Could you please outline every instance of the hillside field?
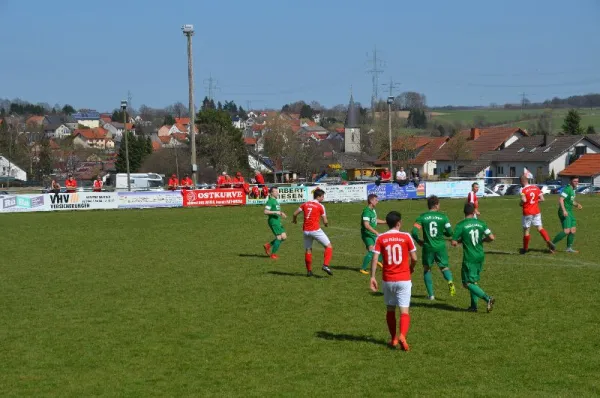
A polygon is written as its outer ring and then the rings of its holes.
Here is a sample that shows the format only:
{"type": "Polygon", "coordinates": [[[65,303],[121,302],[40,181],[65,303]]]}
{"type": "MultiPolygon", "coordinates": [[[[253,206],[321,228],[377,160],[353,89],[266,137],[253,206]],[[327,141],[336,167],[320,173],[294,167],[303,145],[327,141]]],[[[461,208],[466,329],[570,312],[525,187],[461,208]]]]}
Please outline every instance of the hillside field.
{"type": "MultiPolygon", "coordinates": [[[[600,198],[579,198],[585,209],[577,213],[579,225],[575,246],[580,254],[564,254],[565,240],[560,245],[561,253],[547,254],[538,232],[532,232],[531,252],[524,256],[516,254],[521,244],[520,210],[515,197],[480,200],[482,216],[498,239],[485,247],[488,254],[480,285],[498,300],[493,312],[466,313],[470,295],[462,288],[451,298],[438,270],[434,274],[437,301],[427,301],[420,263],[413,277],[412,324],[408,336],[411,352],[389,350],[383,297],[369,292],[367,277],[357,272],[365,251],[358,231],[363,204],[326,204],[331,225],[327,230],[334,247],[331,278],[316,267],[314,278],[305,277],[301,227],[284,222],[290,238],[282,246],[278,262],[266,258],[261,246],[271,238],[261,207],[105,211],[2,214],[2,254],[0,276],[0,390],[4,396],[393,396],[596,396],[600,394],[599,318],[600,251],[597,232],[600,228],[600,198]]],[[[391,209],[402,211],[406,230],[425,208],[424,200],[381,202],[377,210],[381,218],[391,209]]],[[[542,205],[546,227],[552,236],[559,232],[555,195],[542,205]]],[[[462,200],[442,200],[442,207],[454,224],[461,219],[462,200]]],[[[459,282],[461,248],[450,248],[451,269],[459,282]]],[[[313,258],[318,265],[323,251],[317,247],[313,258]]],[[[297,206],[284,204],[283,209],[290,215],[297,206]]]]}

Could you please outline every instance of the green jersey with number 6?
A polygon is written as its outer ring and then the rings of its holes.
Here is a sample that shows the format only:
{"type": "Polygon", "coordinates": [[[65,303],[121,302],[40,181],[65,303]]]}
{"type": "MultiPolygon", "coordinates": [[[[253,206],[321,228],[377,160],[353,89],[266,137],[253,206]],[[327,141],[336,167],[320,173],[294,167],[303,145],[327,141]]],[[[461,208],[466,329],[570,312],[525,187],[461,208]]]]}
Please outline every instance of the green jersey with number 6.
{"type": "Polygon", "coordinates": [[[435,211],[430,211],[420,215],[415,222],[411,234],[413,239],[418,241],[421,240],[420,231],[422,230],[424,249],[429,249],[435,251],[441,251],[446,249],[446,245],[444,237],[452,237],[452,230],[450,222],[448,218],[445,214],[435,211]]]}
{"type": "Polygon", "coordinates": [[[485,256],[483,245],[484,239],[492,233],[485,222],[481,220],[473,218],[468,218],[459,222],[457,225],[452,239],[456,241],[462,241],[463,247],[463,263],[468,263],[472,264],[477,263],[483,263],[485,256]]]}

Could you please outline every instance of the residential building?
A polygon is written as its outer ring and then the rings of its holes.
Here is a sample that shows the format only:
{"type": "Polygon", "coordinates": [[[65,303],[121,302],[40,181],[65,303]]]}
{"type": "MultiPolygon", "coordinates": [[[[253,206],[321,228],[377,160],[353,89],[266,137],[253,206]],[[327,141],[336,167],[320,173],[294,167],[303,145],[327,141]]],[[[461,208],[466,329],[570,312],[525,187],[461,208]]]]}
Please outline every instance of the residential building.
{"type": "Polygon", "coordinates": [[[590,183],[595,186],[600,186],[600,154],[597,153],[593,154],[584,154],[578,159],[558,174],[566,185],[571,177],[579,177],[580,182],[585,183],[590,183]]]}
{"type": "Polygon", "coordinates": [[[90,128],[91,129],[100,127],[100,115],[97,111],[93,110],[81,110],[73,114],[72,115],[73,119],[79,124],[90,128]]]}
{"type": "Polygon", "coordinates": [[[242,118],[235,116],[236,117],[232,117],[232,122],[233,126],[241,130],[247,129],[246,128],[246,120],[245,122],[242,118]]]}
{"type": "Polygon", "coordinates": [[[42,124],[42,126],[44,135],[49,138],[62,139],[71,136],[72,132],[77,126],[74,119],[69,116],[59,115],[46,115],[42,124]]]}
{"type": "MultiPolygon", "coordinates": [[[[485,129],[473,128],[469,130],[464,130],[458,133],[454,136],[442,147],[434,154],[433,159],[438,163],[434,174],[449,173],[456,173],[461,174],[461,170],[468,165],[478,161],[484,154],[493,151],[503,150],[516,142],[521,138],[528,136],[526,130],[512,127],[491,127],[485,129]]],[[[462,174],[467,174],[472,175],[474,171],[470,170],[462,174]]],[[[474,165],[473,169],[479,169],[479,165],[474,165]]]]}
{"type": "Polygon", "coordinates": [[[16,165],[6,157],[0,155],[0,180],[14,179],[22,181],[27,181],[27,173],[22,169],[16,165]]]}
{"type": "Polygon", "coordinates": [[[45,117],[43,116],[32,116],[27,119],[25,123],[28,128],[30,128],[41,127],[44,121],[45,117]]]}
{"type": "Polygon", "coordinates": [[[74,137],[73,141],[73,145],[85,148],[89,148],[103,150],[114,150],[115,144],[111,133],[102,127],[97,128],[87,129],[78,129],[73,132],[74,137]]]}
{"type": "MultiPolygon", "coordinates": [[[[435,155],[448,141],[450,137],[399,137],[393,144],[392,148],[394,155],[394,160],[393,162],[395,170],[402,166],[408,168],[417,168],[419,175],[423,178],[428,178],[437,174],[437,162],[435,155]]],[[[389,165],[389,151],[381,156],[379,160],[375,162],[376,165],[384,167],[389,165]]]]}

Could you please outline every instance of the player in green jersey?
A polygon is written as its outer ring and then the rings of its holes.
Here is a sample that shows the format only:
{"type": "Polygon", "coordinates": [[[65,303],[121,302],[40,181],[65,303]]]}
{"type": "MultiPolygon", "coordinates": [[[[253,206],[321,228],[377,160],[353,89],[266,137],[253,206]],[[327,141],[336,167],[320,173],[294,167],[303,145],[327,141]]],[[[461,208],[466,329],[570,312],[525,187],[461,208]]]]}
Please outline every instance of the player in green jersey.
{"type": "Polygon", "coordinates": [[[578,177],[571,177],[570,184],[566,186],[559,197],[559,201],[558,214],[561,224],[563,230],[556,235],[552,242],[555,244],[567,237],[567,247],[566,252],[573,253],[579,252],[572,248],[574,242],[576,230],[576,220],[573,211],[573,205],[578,209],[582,209],[581,205],[575,201],[576,191],[579,181],[578,177]]]}
{"type": "MultiPolygon", "coordinates": [[[[360,270],[361,274],[369,275],[368,267],[371,263],[373,256],[373,251],[376,239],[379,234],[375,229],[378,224],[385,224],[386,222],[377,218],[375,207],[378,205],[378,198],[376,194],[369,194],[367,200],[367,207],[365,207],[361,215],[361,237],[366,248],[367,252],[363,259],[363,263],[360,270]]],[[[381,260],[377,263],[381,265],[381,260]]]]}
{"type": "Polygon", "coordinates": [[[461,272],[463,286],[469,290],[471,297],[471,304],[468,310],[472,312],[476,312],[478,299],[483,299],[487,304],[487,312],[491,311],[495,302],[494,298],[488,295],[482,290],[478,284],[483,267],[485,256],[483,248],[483,242],[492,242],[495,238],[491,231],[483,221],[475,218],[476,209],[472,203],[466,203],[464,209],[465,219],[459,222],[456,226],[452,240],[452,246],[456,247],[460,242],[463,246],[463,258],[461,272]]]}
{"type": "Polygon", "coordinates": [[[427,200],[428,207],[429,211],[420,215],[414,223],[411,235],[418,244],[423,247],[422,257],[424,270],[424,280],[429,299],[435,301],[432,272],[431,274],[431,268],[435,263],[439,266],[443,276],[448,284],[449,292],[451,296],[455,296],[456,290],[453,280],[452,274],[449,268],[448,254],[446,244],[445,237],[452,237],[452,230],[450,222],[447,216],[440,212],[440,204],[438,196],[432,195],[427,200]]]}
{"type": "Polygon", "coordinates": [[[269,243],[267,243],[263,246],[267,255],[269,255],[271,259],[278,259],[277,253],[282,243],[287,237],[286,233],[281,223],[281,218],[287,218],[286,214],[282,212],[278,200],[279,192],[277,187],[271,187],[269,191],[269,196],[263,213],[268,216],[268,225],[275,237],[275,239],[269,243]]]}

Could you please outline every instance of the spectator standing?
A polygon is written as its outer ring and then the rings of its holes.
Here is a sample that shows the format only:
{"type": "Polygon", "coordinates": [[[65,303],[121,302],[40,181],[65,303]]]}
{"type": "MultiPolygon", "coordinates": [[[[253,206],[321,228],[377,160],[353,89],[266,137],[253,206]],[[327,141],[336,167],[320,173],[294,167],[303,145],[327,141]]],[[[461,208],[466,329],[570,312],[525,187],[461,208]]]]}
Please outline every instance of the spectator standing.
{"type": "Polygon", "coordinates": [[[217,179],[217,187],[220,188],[224,186],[226,182],[226,172],[222,172],[222,173],[217,179]]]}
{"type": "Polygon", "coordinates": [[[255,173],[255,177],[256,181],[259,186],[263,186],[265,183],[265,181],[263,175],[259,172],[261,171],[256,170],[255,173]]]}
{"type": "Polygon", "coordinates": [[[103,182],[100,176],[101,175],[98,175],[96,180],[93,183],[93,192],[101,192],[103,187],[103,182]]]}
{"type": "Polygon", "coordinates": [[[77,183],[72,174],[69,174],[68,178],[65,182],[67,193],[75,193],[77,189],[77,183]]]}
{"type": "Polygon", "coordinates": [[[179,186],[179,182],[177,177],[176,174],[172,174],[171,178],[169,179],[168,186],[168,190],[173,191],[177,190],[178,186],[179,186]]]}

